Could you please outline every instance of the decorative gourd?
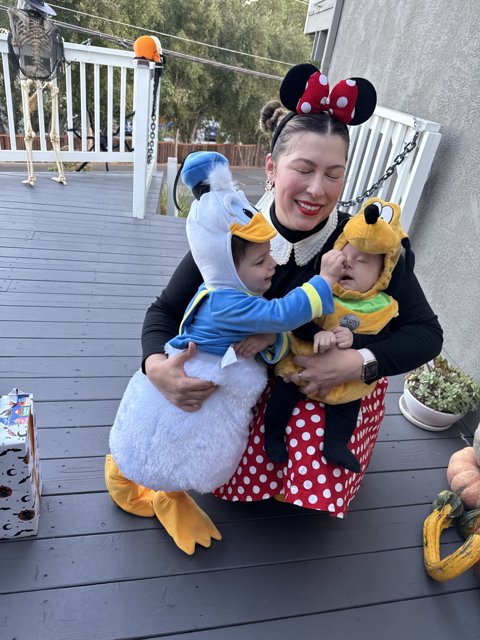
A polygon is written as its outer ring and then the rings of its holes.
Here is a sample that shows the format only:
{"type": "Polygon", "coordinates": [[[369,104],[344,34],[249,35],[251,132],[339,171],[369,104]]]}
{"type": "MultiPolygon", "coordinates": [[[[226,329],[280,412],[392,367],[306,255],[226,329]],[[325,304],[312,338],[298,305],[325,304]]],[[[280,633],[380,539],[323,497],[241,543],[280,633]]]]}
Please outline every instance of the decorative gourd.
{"type": "Polygon", "coordinates": [[[447,469],[447,479],[451,489],[457,494],[467,508],[471,509],[480,506],[480,468],[476,459],[473,447],[466,447],[452,454],[447,469]]]}
{"type": "Polygon", "coordinates": [[[476,532],[480,530],[480,508],[469,511],[465,511],[458,519],[456,525],[457,525],[457,529],[462,537],[465,539],[469,536],[476,532]]]}
{"type": "Polygon", "coordinates": [[[457,577],[475,565],[480,561],[480,529],[470,535],[461,547],[451,554],[443,559],[440,558],[440,539],[442,531],[450,527],[463,513],[463,506],[461,500],[455,493],[446,490],[441,492],[433,503],[433,511],[425,520],[423,529],[424,563],[428,575],[437,581],[442,582],[450,580],[457,577]]]}
{"type": "Polygon", "coordinates": [[[474,436],[473,444],[473,448],[475,453],[477,463],[480,467],[480,424],[479,424],[476,429],[474,436]]]}

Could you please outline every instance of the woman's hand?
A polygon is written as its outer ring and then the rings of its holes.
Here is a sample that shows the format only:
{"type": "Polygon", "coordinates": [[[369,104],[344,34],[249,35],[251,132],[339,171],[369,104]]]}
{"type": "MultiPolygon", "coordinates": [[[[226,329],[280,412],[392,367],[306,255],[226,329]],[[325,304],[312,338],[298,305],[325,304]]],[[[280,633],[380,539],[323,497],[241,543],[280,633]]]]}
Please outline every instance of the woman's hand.
{"type": "Polygon", "coordinates": [[[304,394],[318,393],[321,397],[325,397],[332,388],[347,381],[360,379],[363,363],[363,356],[354,349],[339,349],[335,347],[324,353],[307,356],[295,356],[293,362],[303,370],[298,373],[292,373],[285,377],[285,381],[304,384],[300,388],[304,394]]]}
{"type": "Polygon", "coordinates": [[[213,383],[204,381],[194,377],[188,377],[184,370],[184,364],[196,355],[196,345],[190,341],[187,350],[175,357],[168,358],[163,354],[152,354],[145,361],[145,370],[149,379],[161,392],[168,400],[181,409],[187,412],[197,411],[205,400],[215,391],[216,387],[213,383]]]}
{"type": "Polygon", "coordinates": [[[237,355],[247,358],[255,356],[258,353],[264,350],[275,343],[276,338],[276,334],[270,333],[272,334],[255,334],[244,339],[234,345],[234,349],[237,355]]]}

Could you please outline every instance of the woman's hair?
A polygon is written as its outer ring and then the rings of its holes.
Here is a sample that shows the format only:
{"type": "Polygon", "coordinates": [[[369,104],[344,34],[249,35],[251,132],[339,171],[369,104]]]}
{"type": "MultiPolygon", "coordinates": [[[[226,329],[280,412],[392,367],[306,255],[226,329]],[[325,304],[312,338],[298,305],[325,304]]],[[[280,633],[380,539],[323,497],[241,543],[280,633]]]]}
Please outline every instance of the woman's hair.
{"type": "Polygon", "coordinates": [[[286,111],[278,100],[271,100],[265,104],[261,111],[259,125],[261,131],[273,134],[271,152],[272,158],[276,160],[285,153],[294,134],[311,132],[323,135],[337,135],[344,141],[346,149],[346,156],[348,156],[349,142],[349,134],[347,126],[331,117],[327,112],[315,114],[294,114],[286,111]],[[287,118],[285,122],[282,121],[287,118]]]}
{"type": "Polygon", "coordinates": [[[252,243],[238,236],[232,235],[231,241],[232,255],[235,267],[238,268],[240,262],[245,256],[247,252],[247,248],[252,243]]]}

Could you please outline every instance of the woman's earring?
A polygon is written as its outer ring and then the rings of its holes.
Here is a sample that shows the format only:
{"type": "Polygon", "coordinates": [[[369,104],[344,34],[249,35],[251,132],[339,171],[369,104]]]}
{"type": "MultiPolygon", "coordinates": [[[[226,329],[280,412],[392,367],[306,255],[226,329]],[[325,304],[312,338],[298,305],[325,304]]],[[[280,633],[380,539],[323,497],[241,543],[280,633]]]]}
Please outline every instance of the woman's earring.
{"type": "Polygon", "coordinates": [[[270,192],[273,191],[274,187],[274,180],[270,178],[269,178],[266,180],[265,189],[266,192],[270,192]]]}

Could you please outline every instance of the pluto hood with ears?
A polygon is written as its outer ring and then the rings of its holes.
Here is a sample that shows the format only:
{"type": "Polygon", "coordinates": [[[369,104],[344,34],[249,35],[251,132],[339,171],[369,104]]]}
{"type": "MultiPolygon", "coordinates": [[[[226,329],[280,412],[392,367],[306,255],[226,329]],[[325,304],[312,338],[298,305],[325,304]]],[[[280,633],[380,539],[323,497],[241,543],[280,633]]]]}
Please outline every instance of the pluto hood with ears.
{"type": "Polygon", "coordinates": [[[413,269],[414,256],[410,249],[409,240],[400,223],[400,215],[401,211],[399,205],[376,198],[371,198],[365,204],[360,211],[347,222],[341,234],[335,243],[334,248],[340,250],[348,243],[360,251],[369,254],[384,254],[384,268],[378,280],[372,288],[366,292],[360,292],[345,290],[337,282],[333,288],[333,294],[341,298],[360,299],[366,299],[383,290],[388,286],[393,271],[398,261],[403,246],[406,251],[406,263],[407,269],[413,269]]]}
{"type": "Polygon", "coordinates": [[[181,180],[200,198],[192,203],[186,224],[187,236],[193,257],[202,275],[206,287],[211,289],[232,288],[248,291],[246,285],[240,280],[235,267],[232,254],[231,241],[233,235],[255,243],[263,243],[275,237],[276,231],[246,198],[243,192],[236,189],[232,178],[227,159],[221,154],[214,152],[195,152],[186,157],[180,172],[181,180]]]}

